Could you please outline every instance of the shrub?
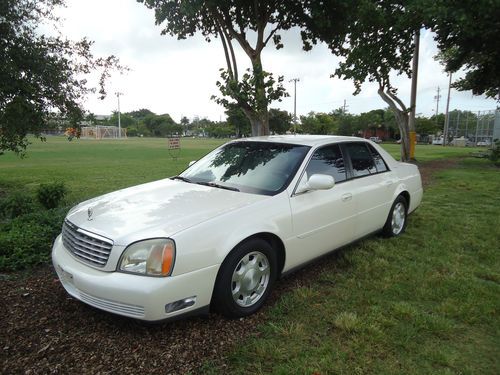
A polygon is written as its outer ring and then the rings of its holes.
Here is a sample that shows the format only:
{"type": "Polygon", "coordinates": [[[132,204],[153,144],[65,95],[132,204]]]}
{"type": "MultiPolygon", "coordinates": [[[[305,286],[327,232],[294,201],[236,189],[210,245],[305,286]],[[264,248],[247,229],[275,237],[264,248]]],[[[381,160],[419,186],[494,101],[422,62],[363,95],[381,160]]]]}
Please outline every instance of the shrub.
{"type": "Polygon", "coordinates": [[[490,159],[496,166],[500,167],[500,139],[496,139],[493,146],[491,150],[490,159]]]}
{"type": "Polygon", "coordinates": [[[67,190],[63,182],[56,182],[49,184],[41,184],[37,190],[37,196],[39,203],[47,209],[52,209],[57,207],[60,203],[66,194],[67,190]]]}
{"type": "Polygon", "coordinates": [[[60,232],[66,209],[53,209],[35,212],[20,216],[1,226],[0,229],[0,271],[9,271],[18,270],[49,261],[53,242],[60,232]]]}
{"type": "Polygon", "coordinates": [[[12,219],[19,216],[29,213],[33,212],[35,209],[34,203],[32,197],[24,193],[20,192],[17,192],[10,195],[4,199],[0,203],[0,216],[1,216],[7,219],[12,219]]]}

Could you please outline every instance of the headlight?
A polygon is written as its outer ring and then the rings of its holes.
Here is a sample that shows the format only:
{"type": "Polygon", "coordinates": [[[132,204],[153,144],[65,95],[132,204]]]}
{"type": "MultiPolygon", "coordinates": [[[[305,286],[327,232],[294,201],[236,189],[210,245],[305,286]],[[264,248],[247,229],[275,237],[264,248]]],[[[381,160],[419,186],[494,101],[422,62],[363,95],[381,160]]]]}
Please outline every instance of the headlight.
{"type": "Polygon", "coordinates": [[[127,247],[123,253],[121,259],[119,269],[121,271],[145,275],[152,276],[168,276],[171,274],[175,258],[175,244],[173,240],[161,238],[159,239],[153,239],[137,242],[127,247]]]}

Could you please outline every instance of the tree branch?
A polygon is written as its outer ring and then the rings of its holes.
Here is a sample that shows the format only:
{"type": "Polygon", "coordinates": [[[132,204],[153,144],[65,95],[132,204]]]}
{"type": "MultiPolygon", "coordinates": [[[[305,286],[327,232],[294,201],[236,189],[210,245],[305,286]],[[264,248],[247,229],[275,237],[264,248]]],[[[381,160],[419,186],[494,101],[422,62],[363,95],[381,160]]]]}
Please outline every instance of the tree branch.
{"type": "Polygon", "coordinates": [[[406,113],[408,113],[407,107],[404,104],[395,94],[391,92],[391,88],[389,86],[386,91],[387,95],[389,95],[394,101],[400,105],[401,110],[405,112],[406,113]]]}
{"type": "Polygon", "coordinates": [[[221,29],[219,25],[216,24],[215,26],[220,37],[223,46],[227,67],[230,75],[234,80],[234,73],[232,67],[227,44],[225,38],[225,36],[221,29]]]}

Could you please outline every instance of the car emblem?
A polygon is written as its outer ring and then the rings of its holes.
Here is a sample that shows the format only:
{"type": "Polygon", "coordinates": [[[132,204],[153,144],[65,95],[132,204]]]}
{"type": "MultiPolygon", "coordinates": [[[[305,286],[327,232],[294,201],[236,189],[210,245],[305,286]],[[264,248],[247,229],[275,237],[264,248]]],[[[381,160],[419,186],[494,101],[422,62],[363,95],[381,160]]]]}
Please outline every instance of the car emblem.
{"type": "Polygon", "coordinates": [[[93,210],[92,208],[88,208],[88,221],[94,220],[93,219],[93,210]]]}

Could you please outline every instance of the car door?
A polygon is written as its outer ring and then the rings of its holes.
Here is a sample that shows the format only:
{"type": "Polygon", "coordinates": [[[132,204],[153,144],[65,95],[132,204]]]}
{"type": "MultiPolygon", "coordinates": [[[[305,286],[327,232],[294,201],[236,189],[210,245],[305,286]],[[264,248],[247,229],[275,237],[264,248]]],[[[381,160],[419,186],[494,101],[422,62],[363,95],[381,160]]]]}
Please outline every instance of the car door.
{"type": "Polygon", "coordinates": [[[346,162],[351,173],[352,185],[352,193],[356,201],[357,216],[355,222],[354,236],[358,238],[376,231],[383,227],[391,206],[394,193],[396,179],[394,172],[390,171],[383,159],[373,146],[366,142],[348,142],[343,145],[343,149],[346,156],[346,162]]]}
{"type": "Polygon", "coordinates": [[[293,194],[290,199],[294,236],[294,246],[290,248],[291,263],[299,264],[352,241],[355,212],[355,204],[349,182],[347,180],[347,174],[343,156],[339,144],[331,144],[317,149],[313,154],[298,185],[305,183],[312,174],[324,174],[332,176],[335,181],[334,187],[327,190],[308,191],[300,194],[293,194]]]}

